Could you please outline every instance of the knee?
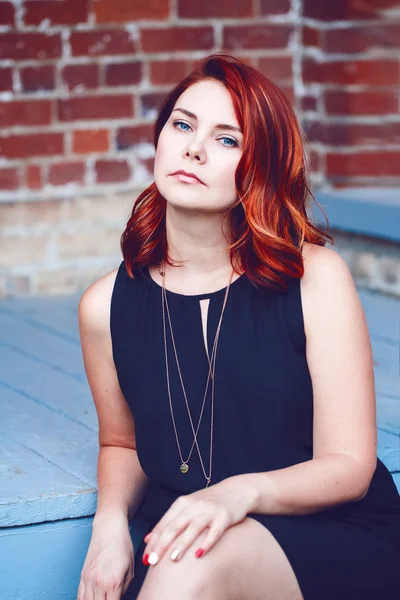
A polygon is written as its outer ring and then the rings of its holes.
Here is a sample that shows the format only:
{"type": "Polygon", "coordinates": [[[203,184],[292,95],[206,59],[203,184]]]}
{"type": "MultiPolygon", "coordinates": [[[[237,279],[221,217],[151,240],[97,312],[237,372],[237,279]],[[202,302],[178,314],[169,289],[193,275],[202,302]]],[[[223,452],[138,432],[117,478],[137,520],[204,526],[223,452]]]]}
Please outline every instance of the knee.
{"type": "Polygon", "coordinates": [[[194,553],[201,543],[201,535],[177,562],[170,560],[172,548],[162,557],[157,565],[150,566],[141,589],[138,600],[159,600],[162,596],[163,600],[200,600],[214,597],[214,591],[221,583],[221,574],[214,563],[213,556],[207,554],[200,558],[195,557],[194,553]]]}

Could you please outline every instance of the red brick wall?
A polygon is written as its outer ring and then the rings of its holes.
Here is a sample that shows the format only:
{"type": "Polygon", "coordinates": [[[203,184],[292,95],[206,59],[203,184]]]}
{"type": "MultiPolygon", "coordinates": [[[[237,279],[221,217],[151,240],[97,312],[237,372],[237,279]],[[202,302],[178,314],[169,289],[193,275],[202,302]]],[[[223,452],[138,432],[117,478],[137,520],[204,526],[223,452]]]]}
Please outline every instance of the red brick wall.
{"type": "Polygon", "coordinates": [[[318,181],[339,187],[352,186],[398,186],[400,181],[400,120],[399,116],[400,84],[400,2],[396,0],[336,0],[329,2],[318,0],[303,0],[303,15],[302,42],[303,48],[302,79],[304,95],[301,101],[303,116],[302,124],[310,142],[313,168],[318,172],[318,181]]]}
{"type": "Polygon", "coordinates": [[[214,51],[226,51],[241,57],[275,80],[288,94],[300,114],[305,110],[304,127],[309,139],[315,181],[335,185],[391,184],[398,176],[400,125],[398,117],[399,81],[400,8],[397,0],[336,0],[330,3],[314,0],[84,0],[0,1],[0,193],[2,198],[53,195],[69,184],[68,190],[133,188],[152,175],[151,127],[155,112],[166,91],[196,65],[197,59],[214,51]]]}
{"type": "Polygon", "coordinates": [[[293,99],[292,62],[289,40],[294,28],[293,19],[288,19],[290,0],[231,0],[227,1],[167,0],[26,0],[22,2],[0,1],[0,21],[3,30],[0,39],[0,198],[19,198],[53,196],[58,193],[74,193],[86,190],[132,189],[139,186],[152,175],[152,125],[157,107],[168,89],[196,66],[197,59],[214,51],[224,50],[242,57],[275,79],[293,99]]]}
{"type": "Polygon", "coordinates": [[[240,57],[273,79],[291,98],[309,142],[313,186],[395,186],[399,184],[400,145],[399,82],[400,4],[396,0],[193,0],[0,0],[0,296],[49,293],[67,293],[84,287],[116,266],[120,259],[119,238],[135,198],[152,180],[153,157],[152,128],[156,111],[166,92],[206,55],[222,50],[240,57]]]}

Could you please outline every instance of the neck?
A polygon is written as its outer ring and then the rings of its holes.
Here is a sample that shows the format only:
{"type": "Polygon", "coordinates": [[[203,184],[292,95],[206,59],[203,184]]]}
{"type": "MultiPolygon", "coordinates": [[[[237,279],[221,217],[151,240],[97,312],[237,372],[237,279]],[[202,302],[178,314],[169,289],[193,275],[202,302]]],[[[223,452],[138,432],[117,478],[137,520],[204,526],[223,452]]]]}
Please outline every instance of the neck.
{"type": "MultiPolygon", "coordinates": [[[[176,269],[184,277],[198,276],[205,279],[225,275],[231,272],[230,252],[227,248],[229,241],[226,220],[224,224],[225,230],[222,229],[222,218],[220,213],[203,213],[194,217],[175,210],[172,206],[168,204],[166,216],[166,229],[169,254],[173,261],[183,264],[176,269]]],[[[172,269],[168,265],[166,269],[172,269]]]]}

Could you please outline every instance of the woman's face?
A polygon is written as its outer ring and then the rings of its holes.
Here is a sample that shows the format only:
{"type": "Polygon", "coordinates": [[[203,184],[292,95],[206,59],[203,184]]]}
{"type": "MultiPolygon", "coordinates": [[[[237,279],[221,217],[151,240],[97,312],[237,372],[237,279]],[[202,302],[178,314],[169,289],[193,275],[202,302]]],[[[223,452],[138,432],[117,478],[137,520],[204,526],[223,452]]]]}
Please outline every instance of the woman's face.
{"type": "Polygon", "coordinates": [[[210,212],[223,212],[236,201],[235,172],[242,153],[243,145],[243,137],[238,124],[229,92],[222,84],[213,80],[205,80],[192,85],[181,94],[160,134],[155,156],[154,173],[155,182],[159,191],[166,201],[177,208],[202,210],[210,212]],[[202,182],[188,182],[171,174],[179,169],[197,175],[202,182]]]}

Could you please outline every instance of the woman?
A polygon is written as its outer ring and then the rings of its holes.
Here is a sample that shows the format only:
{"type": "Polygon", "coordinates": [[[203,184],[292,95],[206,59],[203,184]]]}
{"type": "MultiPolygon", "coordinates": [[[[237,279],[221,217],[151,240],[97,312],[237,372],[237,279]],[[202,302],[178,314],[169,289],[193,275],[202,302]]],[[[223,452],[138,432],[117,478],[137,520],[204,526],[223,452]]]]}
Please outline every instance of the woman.
{"type": "Polygon", "coordinates": [[[376,456],[376,423],[373,360],[365,317],[350,272],[339,254],[323,246],[332,237],[316,228],[306,216],[308,190],[302,136],[291,105],[281,90],[259,72],[226,54],[212,55],[167,95],[155,123],[155,182],[137,198],[121,240],[123,259],[119,267],[86,289],[78,308],[84,363],[99,418],[98,504],[90,544],[79,585],[78,600],[129,599],[307,600],[400,598],[400,581],[395,573],[400,559],[400,499],[390,473],[376,456]],[[128,524],[132,520],[147,524],[148,535],[133,554],[128,524]]]}

